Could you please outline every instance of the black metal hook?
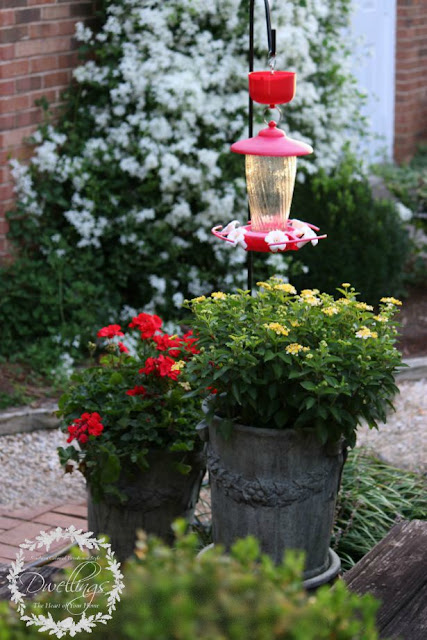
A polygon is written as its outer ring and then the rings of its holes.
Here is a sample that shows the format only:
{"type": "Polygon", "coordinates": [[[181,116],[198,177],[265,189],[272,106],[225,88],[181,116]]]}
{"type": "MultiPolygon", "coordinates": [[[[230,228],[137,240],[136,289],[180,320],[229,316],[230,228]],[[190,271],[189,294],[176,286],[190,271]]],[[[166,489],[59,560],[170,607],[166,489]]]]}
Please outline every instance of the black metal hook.
{"type": "MultiPolygon", "coordinates": [[[[276,30],[271,28],[271,14],[269,0],[264,0],[265,7],[266,23],[267,32],[268,50],[268,57],[271,58],[276,55],[276,30]]],[[[250,48],[253,49],[254,16],[254,10],[255,0],[250,0],[250,48]]]]}

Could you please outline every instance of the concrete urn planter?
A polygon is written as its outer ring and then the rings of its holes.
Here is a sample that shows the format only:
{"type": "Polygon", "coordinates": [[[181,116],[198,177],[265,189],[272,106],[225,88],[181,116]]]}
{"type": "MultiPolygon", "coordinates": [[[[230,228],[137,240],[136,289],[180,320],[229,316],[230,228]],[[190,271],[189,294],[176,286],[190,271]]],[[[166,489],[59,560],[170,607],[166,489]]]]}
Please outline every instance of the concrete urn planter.
{"type": "Polygon", "coordinates": [[[126,503],[122,504],[116,496],[107,496],[99,502],[94,502],[88,486],[88,529],[96,534],[107,534],[117,558],[122,561],[131,556],[134,550],[138,529],[157,536],[170,544],[174,537],[171,525],[176,518],[181,517],[190,520],[193,516],[205,470],[205,458],[203,452],[179,453],[172,453],[165,451],[150,451],[148,457],[149,469],[143,472],[139,472],[129,482],[122,478],[117,486],[127,497],[126,503]],[[192,470],[185,475],[174,469],[172,465],[173,461],[179,461],[191,465],[192,470]]]}
{"type": "Polygon", "coordinates": [[[302,549],[306,555],[305,578],[307,587],[316,586],[328,581],[339,572],[340,565],[338,557],[329,548],[336,501],[344,459],[344,450],[341,442],[333,446],[322,446],[313,435],[293,430],[277,430],[234,425],[230,436],[227,440],[220,433],[220,418],[215,417],[209,428],[204,420],[198,427],[199,434],[207,443],[207,463],[210,479],[212,507],[212,528],[213,542],[222,544],[228,549],[236,539],[252,534],[259,540],[262,551],[266,553],[277,563],[281,562],[286,549],[302,549]]]}

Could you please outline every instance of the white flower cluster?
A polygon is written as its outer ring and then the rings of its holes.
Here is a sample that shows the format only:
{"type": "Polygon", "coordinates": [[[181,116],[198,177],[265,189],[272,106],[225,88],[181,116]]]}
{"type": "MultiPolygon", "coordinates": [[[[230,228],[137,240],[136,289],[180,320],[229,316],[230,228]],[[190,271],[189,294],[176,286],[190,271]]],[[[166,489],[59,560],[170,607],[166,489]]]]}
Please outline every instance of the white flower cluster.
{"type": "MultiPolygon", "coordinates": [[[[159,255],[164,261],[166,272],[172,249],[188,249],[195,242],[208,245],[218,260],[229,265],[233,278],[244,280],[242,269],[244,254],[230,251],[210,234],[210,228],[225,218],[238,217],[244,224],[247,213],[243,176],[231,179],[223,161],[232,141],[246,136],[247,116],[247,25],[241,23],[240,0],[170,0],[160,3],[156,0],[110,0],[105,24],[97,35],[80,23],[76,27],[76,39],[103,49],[115,57],[113,65],[109,55],[95,57],[76,69],[73,76],[84,92],[95,86],[102,87],[108,99],[88,106],[95,124],[79,156],[67,156],[65,137],[51,128],[40,140],[31,163],[41,172],[55,175],[59,182],[71,181],[74,193],[64,216],[80,237],[77,247],[101,247],[103,235],[111,223],[116,226],[118,244],[142,254],[149,250],[151,233],[167,225],[174,238],[159,255]],[[133,181],[158,184],[149,201],[120,212],[115,220],[109,220],[104,212],[104,203],[93,198],[89,186],[92,172],[107,165],[115,167],[133,181]],[[121,231],[119,221],[127,222],[121,231]]],[[[359,97],[348,71],[348,53],[341,32],[350,0],[303,0],[278,0],[272,3],[272,18],[277,31],[278,56],[276,68],[298,71],[297,94],[293,104],[285,107],[285,128],[291,136],[312,144],[317,152],[313,160],[300,160],[300,178],[320,167],[330,170],[336,165],[344,143],[349,140],[348,123],[358,122],[359,97]]],[[[14,174],[19,195],[31,212],[38,215],[44,206],[37,198],[28,170],[14,162],[14,174]]],[[[212,286],[194,265],[186,265],[187,287],[192,295],[201,295],[212,286]]],[[[264,19],[256,19],[257,69],[266,68],[265,52],[266,42],[264,19]]],[[[158,276],[148,274],[153,292],[152,303],[159,303],[164,297],[167,285],[158,276]]],[[[173,296],[172,304],[179,307],[183,296],[179,290],[173,296]]],[[[119,197],[117,193],[104,195],[104,199],[119,197]]],[[[263,112],[260,106],[256,111],[261,122],[263,112]]]]}

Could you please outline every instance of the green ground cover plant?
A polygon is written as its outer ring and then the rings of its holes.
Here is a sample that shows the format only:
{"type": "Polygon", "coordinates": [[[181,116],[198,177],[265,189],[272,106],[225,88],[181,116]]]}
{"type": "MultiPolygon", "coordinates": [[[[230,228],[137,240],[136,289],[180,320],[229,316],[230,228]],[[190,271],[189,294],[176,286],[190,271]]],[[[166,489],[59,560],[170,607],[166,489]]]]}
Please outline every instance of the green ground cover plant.
{"type": "MultiPolygon", "coordinates": [[[[138,544],[138,560],[127,565],[124,576],[125,590],[111,621],[94,629],[91,634],[79,633],[82,640],[103,638],[103,640],[196,640],[200,638],[207,640],[317,640],[378,640],[378,634],[375,627],[375,614],[378,604],[370,595],[360,596],[350,593],[341,580],[332,589],[328,586],[320,588],[313,596],[304,592],[301,581],[303,558],[295,554],[289,554],[282,565],[275,567],[270,558],[260,553],[258,543],[252,537],[235,543],[229,556],[223,555],[219,547],[197,559],[196,554],[198,546],[197,535],[182,535],[183,524],[178,523],[175,528],[180,530],[176,545],[172,550],[155,539],[142,537],[138,544]]],[[[32,640],[41,636],[37,631],[27,628],[12,614],[7,614],[7,605],[2,602],[0,624],[2,640],[32,640]]],[[[58,597],[51,593],[48,602],[58,602],[58,597]]]]}
{"type": "Polygon", "coordinates": [[[334,528],[333,547],[341,558],[344,569],[348,569],[356,563],[387,534],[391,527],[400,520],[427,519],[427,482],[422,474],[400,469],[381,461],[372,454],[362,449],[356,449],[350,452],[343,471],[341,490],[338,497],[336,520],[334,528]]]}

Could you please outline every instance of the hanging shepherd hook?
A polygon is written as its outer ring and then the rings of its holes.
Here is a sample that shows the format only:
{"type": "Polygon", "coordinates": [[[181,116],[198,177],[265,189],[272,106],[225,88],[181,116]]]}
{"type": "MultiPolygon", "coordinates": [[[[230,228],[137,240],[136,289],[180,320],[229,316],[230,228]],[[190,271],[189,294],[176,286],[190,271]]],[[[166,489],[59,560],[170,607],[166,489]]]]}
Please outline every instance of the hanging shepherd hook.
{"type": "MultiPolygon", "coordinates": [[[[271,16],[269,0],[264,0],[265,8],[268,46],[268,60],[272,73],[275,65],[276,47],[276,30],[271,28],[271,16]]],[[[250,0],[249,17],[249,72],[254,71],[254,18],[255,0],[250,0]]],[[[247,263],[248,279],[248,289],[252,292],[253,268],[253,262],[252,253],[248,251],[247,263]]],[[[249,137],[253,137],[253,101],[249,97],[249,137]]],[[[250,210],[248,207],[248,218],[251,219],[250,210]]]]}

